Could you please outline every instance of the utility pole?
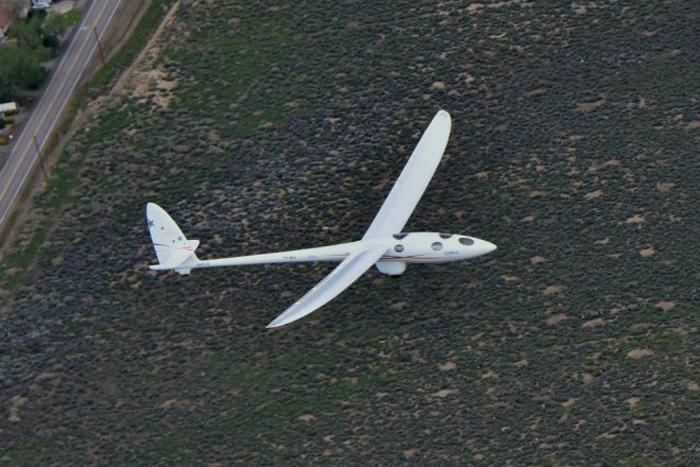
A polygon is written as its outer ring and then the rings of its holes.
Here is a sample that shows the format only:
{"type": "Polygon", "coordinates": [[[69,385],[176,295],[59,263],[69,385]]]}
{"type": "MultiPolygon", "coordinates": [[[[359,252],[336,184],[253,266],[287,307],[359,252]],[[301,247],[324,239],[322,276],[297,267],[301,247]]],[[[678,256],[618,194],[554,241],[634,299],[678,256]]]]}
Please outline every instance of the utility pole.
{"type": "Polygon", "coordinates": [[[37,152],[44,177],[45,183],[48,181],[48,177],[46,168],[44,160],[35,135],[34,134],[33,139],[35,146],[37,152]]]}
{"type": "Polygon", "coordinates": [[[93,26],[93,32],[98,45],[99,50],[101,58],[103,64],[103,68],[105,65],[105,58],[99,37],[96,31],[96,27],[93,26]]]}

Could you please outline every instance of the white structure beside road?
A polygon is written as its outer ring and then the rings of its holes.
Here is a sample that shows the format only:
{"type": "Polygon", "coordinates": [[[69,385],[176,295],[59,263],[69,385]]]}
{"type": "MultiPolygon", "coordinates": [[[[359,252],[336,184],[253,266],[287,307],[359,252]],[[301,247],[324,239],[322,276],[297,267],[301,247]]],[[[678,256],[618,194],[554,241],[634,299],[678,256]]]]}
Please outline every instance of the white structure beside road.
{"type": "Polygon", "coordinates": [[[54,1],[50,0],[32,0],[31,4],[31,8],[34,9],[47,9],[51,7],[54,1]]]}
{"type": "Polygon", "coordinates": [[[18,111],[18,106],[16,102],[9,102],[7,103],[0,103],[0,116],[4,117],[6,113],[17,113],[18,111]]]}

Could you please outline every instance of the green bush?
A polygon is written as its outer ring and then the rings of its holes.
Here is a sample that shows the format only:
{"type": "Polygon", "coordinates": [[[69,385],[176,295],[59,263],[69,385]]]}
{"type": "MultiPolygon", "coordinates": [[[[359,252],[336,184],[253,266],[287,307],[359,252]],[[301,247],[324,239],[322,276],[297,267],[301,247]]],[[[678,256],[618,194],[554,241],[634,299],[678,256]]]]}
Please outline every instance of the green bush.
{"type": "Polygon", "coordinates": [[[41,59],[40,54],[33,54],[14,46],[8,46],[4,47],[0,47],[0,101],[9,98],[21,89],[38,89],[43,83],[47,75],[47,71],[40,65],[41,59]]]}
{"type": "Polygon", "coordinates": [[[9,110],[4,113],[6,117],[13,116],[18,114],[18,110],[9,110]]]}
{"type": "Polygon", "coordinates": [[[41,29],[43,21],[46,16],[46,12],[42,11],[33,10],[26,19],[13,22],[8,28],[6,32],[8,37],[16,39],[18,47],[29,50],[35,50],[41,47],[43,41],[41,29]]]}
{"type": "Polygon", "coordinates": [[[15,119],[13,118],[5,118],[4,121],[5,124],[10,125],[15,123],[15,119]]]}

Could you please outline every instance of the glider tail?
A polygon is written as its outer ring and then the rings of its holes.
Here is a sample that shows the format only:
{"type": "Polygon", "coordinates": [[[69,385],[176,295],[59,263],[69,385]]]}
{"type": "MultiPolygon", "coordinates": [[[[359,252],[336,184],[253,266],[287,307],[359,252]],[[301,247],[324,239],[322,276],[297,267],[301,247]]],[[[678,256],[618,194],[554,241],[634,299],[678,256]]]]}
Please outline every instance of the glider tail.
{"type": "Polygon", "coordinates": [[[199,240],[188,240],[174,221],[162,208],[154,203],[148,203],[146,210],[148,226],[153,244],[159,264],[149,266],[153,270],[174,270],[181,274],[189,274],[191,270],[199,261],[196,255],[195,251],[199,244],[199,240]]]}

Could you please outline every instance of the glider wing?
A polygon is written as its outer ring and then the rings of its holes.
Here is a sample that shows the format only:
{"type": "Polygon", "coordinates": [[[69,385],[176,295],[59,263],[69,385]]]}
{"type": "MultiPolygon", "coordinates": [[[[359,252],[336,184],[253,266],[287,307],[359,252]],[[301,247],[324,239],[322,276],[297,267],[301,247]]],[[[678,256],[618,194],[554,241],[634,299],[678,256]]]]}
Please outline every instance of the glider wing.
{"type": "Polygon", "coordinates": [[[335,269],[311,290],[293,305],[271,322],[267,327],[272,328],[288,324],[313,312],[337,296],[352,284],[378,260],[387,250],[387,245],[375,245],[363,250],[352,253],[335,269]]]}
{"type": "Polygon", "coordinates": [[[424,192],[432,177],[441,159],[446,147],[451,127],[451,118],[448,112],[440,110],[435,116],[421,138],[403,170],[375,218],[362,239],[369,239],[401,232],[424,192]]]}

